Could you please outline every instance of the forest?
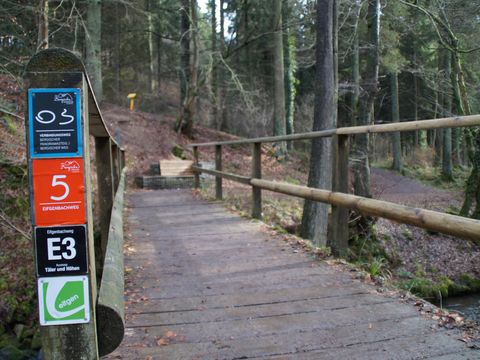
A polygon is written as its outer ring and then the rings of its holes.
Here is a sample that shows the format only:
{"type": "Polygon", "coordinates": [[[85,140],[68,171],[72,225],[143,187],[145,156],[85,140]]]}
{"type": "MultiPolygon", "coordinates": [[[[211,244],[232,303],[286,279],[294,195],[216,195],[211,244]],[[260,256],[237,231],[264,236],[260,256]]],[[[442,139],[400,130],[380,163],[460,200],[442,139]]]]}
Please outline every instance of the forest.
{"type": "MultiPolygon", "coordinates": [[[[68,49],[83,59],[100,106],[128,106],[127,94],[136,93],[135,111],[157,114],[171,114],[174,118],[173,130],[191,140],[196,140],[195,128],[203,127],[245,138],[302,133],[343,127],[456,117],[480,113],[480,48],[476,39],[480,29],[480,0],[70,0],[0,0],[0,78],[3,89],[0,99],[0,126],[8,130],[26,107],[8,89],[14,85],[22,97],[24,70],[30,58],[40,50],[58,47],[68,49]]],[[[398,174],[462,193],[461,199],[443,211],[480,220],[480,131],[477,127],[396,132],[390,135],[358,134],[351,145],[349,159],[352,177],[351,193],[372,198],[371,168],[392,169],[398,174]]],[[[278,164],[301,162],[310,187],[331,188],[331,143],[325,139],[314,142],[280,142],[273,145],[272,154],[278,164]]],[[[28,238],[28,229],[23,228],[28,206],[17,194],[27,191],[17,184],[12,191],[0,194],[0,239],[28,238]]],[[[306,201],[296,220],[295,231],[318,246],[326,246],[326,222],[328,209],[306,201]]],[[[0,158],[0,185],[5,187],[20,178],[25,187],[25,166],[5,151],[8,138],[2,135],[0,158]]],[[[31,288],[13,305],[0,304],[0,320],[8,306],[25,315],[29,308],[19,309],[33,296],[31,288]]],[[[357,220],[358,228],[355,237],[370,237],[375,225],[370,219],[357,220]]],[[[369,257],[370,267],[376,262],[380,273],[383,266],[383,250],[369,257]]],[[[0,292],[12,292],[7,282],[0,276],[0,292]]],[[[0,260],[5,261],[7,252],[0,247],[0,260]]],[[[10,318],[4,322],[12,325],[15,321],[10,318]]],[[[6,330],[0,324],[0,336],[6,330]]],[[[410,277],[407,288],[413,287],[410,277]]]]}
{"type": "MultiPolygon", "coordinates": [[[[478,113],[479,48],[474,38],[479,26],[478,15],[480,4],[475,1],[450,0],[394,1],[338,0],[325,2],[325,12],[316,21],[316,1],[271,0],[267,1],[240,0],[204,1],[183,0],[107,1],[6,1],[1,4],[0,52],[2,72],[19,80],[27,60],[37,51],[49,47],[63,47],[81,55],[95,87],[97,100],[124,104],[128,93],[138,93],[137,108],[146,111],[158,112],[165,108],[165,93],[173,91],[178,98],[178,128],[189,136],[193,125],[205,126],[246,137],[307,132],[312,129],[450,117],[478,113]],[[321,82],[330,80],[316,78],[316,58],[333,56],[334,76],[332,80],[334,100],[338,105],[331,116],[314,125],[315,92],[321,82]],[[325,54],[316,42],[316,32],[331,31],[333,54],[325,54]],[[323,30],[319,29],[324,21],[330,21],[323,30]]],[[[359,178],[366,179],[370,161],[378,156],[391,158],[393,170],[403,171],[405,161],[426,156],[430,165],[438,168],[440,176],[447,181],[455,179],[455,169],[473,167],[467,183],[465,200],[460,210],[462,215],[478,218],[480,214],[478,180],[478,137],[475,130],[446,129],[397,135],[382,141],[357,137],[352,155],[356,193],[369,196],[369,191],[359,178]]],[[[283,156],[294,149],[279,149],[283,156]]]]}

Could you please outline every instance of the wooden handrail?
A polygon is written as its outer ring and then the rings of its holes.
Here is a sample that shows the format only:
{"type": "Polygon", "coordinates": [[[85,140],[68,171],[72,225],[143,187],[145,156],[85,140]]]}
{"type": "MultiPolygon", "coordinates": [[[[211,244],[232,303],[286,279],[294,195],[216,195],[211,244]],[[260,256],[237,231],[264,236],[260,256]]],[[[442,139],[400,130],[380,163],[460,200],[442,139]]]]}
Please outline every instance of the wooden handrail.
{"type": "Polygon", "coordinates": [[[480,115],[472,115],[470,116],[462,116],[425,120],[383,124],[362,126],[347,127],[318,131],[280,136],[264,137],[255,138],[213,142],[199,143],[194,143],[187,146],[192,147],[204,147],[220,145],[234,145],[275,142],[297,140],[306,140],[324,137],[330,137],[334,135],[350,135],[366,133],[385,133],[434,129],[445,128],[467,127],[474,126],[480,126],[480,115]]]}
{"type": "Polygon", "coordinates": [[[331,204],[332,210],[330,241],[333,253],[340,256],[346,255],[348,247],[348,209],[356,210],[365,215],[376,216],[455,236],[473,241],[480,244],[480,221],[429,210],[409,207],[389,202],[366,198],[348,194],[348,170],[349,136],[364,133],[384,133],[433,129],[475,126],[480,126],[480,115],[468,116],[375,125],[338,128],[300,134],[270,137],[190,144],[193,149],[196,165],[193,169],[198,173],[205,172],[216,176],[217,189],[216,193],[221,195],[221,179],[225,178],[252,186],[252,217],[261,219],[261,189],[331,204]],[[308,140],[323,137],[333,137],[334,164],[332,176],[333,191],[312,188],[265,180],[261,179],[261,143],[294,140],[308,140]],[[254,144],[252,156],[252,172],[251,177],[242,176],[221,171],[218,167],[214,170],[207,170],[198,166],[199,160],[199,147],[216,146],[216,165],[221,164],[221,147],[225,145],[240,145],[242,144],[254,144]]]}
{"type": "Polygon", "coordinates": [[[216,176],[237,182],[247,185],[251,185],[251,178],[230,173],[215,170],[209,169],[205,169],[199,166],[192,166],[192,170],[199,172],[208,174],[216,176]]]}
{"type": "Polygon", "coordinates": [[[123,219],[124,197],[126,169],[124,169],[120,178],[119,186],[116,192],[112,210],[109,230],[108,241],[103,269],[103,271],[97,304],[97,318],[98,340],[99,356],[103,356],[108,354],[115,350],[120,344],[123,338],[125,329],[124,308],[124,265],[123,246],[124,242],[123,229],[123,219]]]}
{"type": "Polygon", "coordinates": [[[419,227],[432,231],[439,232],[470,240],[480,244],[480,221],[476,220],[435,211],[401,205],[390,202],[362,197],[354,195],[303,186],[268,180],[252,178],[214,170],[210,170],[195,166],[194,171],[202,172],[262,189],[315,201],[317,201],[358,211],[364,215],[376,216],[419,227]]]}
{"type": "Polygon", "coordinates": [[[415,208],[384,201],[362,197],[350,194],[341,193],[291,184],[258,179],[251,179],[251,184],[263,189],[311,200],[326,203],[343,207],[357,211],[364,215],[380,217],[415,226],[429,230],[455,236],[473,241],[480,245],[480,221],[463,217],[419,208],[415,208]]]}

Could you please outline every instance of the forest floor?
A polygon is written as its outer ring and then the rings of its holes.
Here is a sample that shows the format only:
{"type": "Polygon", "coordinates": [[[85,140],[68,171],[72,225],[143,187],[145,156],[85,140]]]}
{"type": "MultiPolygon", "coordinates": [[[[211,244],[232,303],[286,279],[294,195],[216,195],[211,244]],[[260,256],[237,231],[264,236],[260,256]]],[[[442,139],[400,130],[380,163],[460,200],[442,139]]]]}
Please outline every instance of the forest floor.
{"type": "MultiPolygon", "coordinates": [[[[24,89],[10,78],[0,75],[0,111],[0,145],[0,352],[3,334],[15,334],[20,348],[39,348],[38,336],[32,336],[31,325],[36,323],[35,279],[30,235],[27,173],[25,147],[24,110],[24,89]]],[[[404,288],[414,290],[419,283],[438,282],[446,279],[460,282],[466,277],[480,279],[480,266],[476,260],[480,254],[480,248],[470,242],[443,235],[429,233],[421,229],[380,219],[374,225],[377,236],[386,249],[386,253],[363,261],[376,263],[377,270],[369,272],[381,279],[397,279],[404,288]]],[[[103,115],[111,132],[126,151],[130,187],[134,182],[134,177],[148,173],[151,165],[162,159],[174,158],[173,152],[182,152],[186,158],[194,158],[188,143],[236,139],[234,136],[203,127],[195,127],[193,141],[173,131],[176,113],[176,100],[167,94],[164,98],[166,111],[158,115],[138,111],[130,112],[127,108],[109,104],[102,104],[103,115]]],[[[372,169],[372,181],[374,198],[435,210],[449,211],[458,206],[462,198],[461,190],[443,190],[385,169],[372,169]]],[[[304,185],[307,180],[308,156],[304,155],[305,144],[299,143],[288,159],[278,163],[271,145],[262,145],[263,178],[304,185]]],[[[303,200],[264,191],[263,200],[264,221],[273,228],[287,233],[295,233],[301,220],[303,200]]],[[[224,168],[228,171],[248,176],[250,172],[251,156],[251,146],[232,146],[223,148],[224,168]]],[[[250,209],[250,188],[230,181],[224,181],[225,206],[248,216],[250,209]]],[[[214,147],[201,149],[200,161],[213,163],[214,159],[214,147]]],[[[214,186],[205,186],[198,194],[213,198],[214,186]]]]}

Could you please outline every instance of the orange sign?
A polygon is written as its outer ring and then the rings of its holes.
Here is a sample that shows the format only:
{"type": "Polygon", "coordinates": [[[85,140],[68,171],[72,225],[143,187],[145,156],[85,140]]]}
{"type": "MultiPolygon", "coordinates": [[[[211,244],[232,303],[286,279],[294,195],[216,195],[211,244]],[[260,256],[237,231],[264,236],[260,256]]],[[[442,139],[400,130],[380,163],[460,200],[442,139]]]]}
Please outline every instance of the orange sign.
{"type": "Polygon", "coordinates": [[[84,174],[83,158],[64,158],[62,159],[33,159],[32,164],[34,219],[34,225],[43,226],[75,224],[84,224],[86,220],[84,174]]]}

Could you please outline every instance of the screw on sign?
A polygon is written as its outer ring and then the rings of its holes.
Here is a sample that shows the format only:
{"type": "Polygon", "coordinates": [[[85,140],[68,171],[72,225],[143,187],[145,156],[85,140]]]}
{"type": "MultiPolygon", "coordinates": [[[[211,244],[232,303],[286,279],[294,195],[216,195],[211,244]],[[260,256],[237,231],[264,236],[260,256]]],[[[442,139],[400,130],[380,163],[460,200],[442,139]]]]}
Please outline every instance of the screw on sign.
{"type": "Polygon", "coordinates": [[[84,224],[86,220],[84,171],[83,158],[65,158],[61,159],[32,159],[34,225],[41,226],[61,225],[70,224],[84,224]]]}
{"type": "Polygon", "coordinates": [[[29,148],[31,158],[75,157],[83,155],[80,107],[80,89],[30,89],[28,98],[29,104],[29,148]]]}
{"type": "Polygon", "coordinates": [[[38,278],[39,307],[40,323],[42,326],[50,325],[75,324],[80,323],[88,323],[90,319],[90,314],[88,286],[88,277],[84,276],[71,276],[67,277],[58,277],[38,278]]]}
{"type": "Polygon", "coordinates": [[[51,227],[35,227],[35,240],[37,267],[37,274],[40,276],[58,276],[86,274],[88,272],[86,236],[86,225],[69,225],[71,226],[51,227]]]}

